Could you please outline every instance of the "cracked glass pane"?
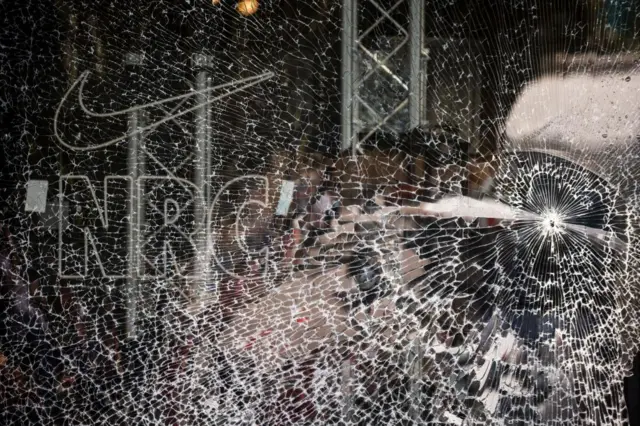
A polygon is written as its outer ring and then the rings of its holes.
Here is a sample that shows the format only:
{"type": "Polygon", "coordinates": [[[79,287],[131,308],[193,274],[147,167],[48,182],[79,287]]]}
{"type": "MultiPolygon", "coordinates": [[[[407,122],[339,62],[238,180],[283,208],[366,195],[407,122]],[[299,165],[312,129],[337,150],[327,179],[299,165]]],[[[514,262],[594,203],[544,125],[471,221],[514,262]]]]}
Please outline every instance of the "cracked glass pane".
{"type": "Polygon", "coordinates": [[[0,290],[0,424],[13,425],[628,425],[640,424],[639,316],[640,216],[640,84],[637,1],[371,0],[183,0],[131,1],[43,0],[35,2],[0,2],[0,108],[2,128],[0,290]]]}

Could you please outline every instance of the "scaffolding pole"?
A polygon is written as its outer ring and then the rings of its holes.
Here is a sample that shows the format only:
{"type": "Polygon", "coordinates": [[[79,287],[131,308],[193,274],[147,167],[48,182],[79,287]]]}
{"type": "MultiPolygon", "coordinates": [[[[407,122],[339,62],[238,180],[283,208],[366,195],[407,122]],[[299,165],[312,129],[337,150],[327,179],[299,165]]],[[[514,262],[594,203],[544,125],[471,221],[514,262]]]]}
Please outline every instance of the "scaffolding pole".
{"type": "Polygon", "coordinates": [[[410,375],[410,397],[411,401],[410,408],[410,415],[414,424],[418,424],[422,415],[422,409],[423,407],[421,403],[422,387],[422,383],[424,352],[420,339],[417,337],[412,346],[409,359],[410,363],[409,373],[410,375]]]}
{"type": "Polygon", "coordinates": [[[140,129],[144,127],[144,116],[141,110],[130,112],[128,125],[130,134],[128,152],[128,171],[131,179],[130,190],[133,195],[129,203],[129,235],[128,248],[129,252],[128,263],[127,310],[127,338],[136,338],[136,326],[138,314],[139,296],[139,284],[144,274],[143,269],[141,253],[142,228],[145,222],[144,207],[144,190],[141,186],[140,176],[144,175],[146,166],[145,158],[142,152],[143,135],[140,129]]]}
{"type": "MultiPolygon", "coordinates": [[[[128,132],[129,136],[128,153],[128,172],[130,179],[130,187],[131,195],[129,205],[128,267],[126,296],[127,302],[126,332],[129,339],[135,339],[137,335],[137,325],[139,298],[139,284],[143,274],[143,268],[141,262],[141,240],[142,234],[141,230],[145,223],[144,210],[144,190],[140,186],[139,177],[145,174],[145,158],[142,152],[143,142],[144,112],[138,109],[130,112],[128,116],[128,132]]],[[[126,57],[127,64],[132,66],[141,67],[143,60],[143,55],[136,53],[129,53],[126,57]]]]}
{"type": "Polygon", "coordinates": [[[422,124],[425,100],[423,91],[424,87],[423,81],[424,79],[422,67],[422,55],[424,31],[424,0],[410,0],[410,44],[409,48],[410,52],[410,67],[409,104],[410,130],[416,129],[422,124]]]}
{"type": "MultiPolygon", "coordinates": [[[[354,137],[354,121],[356,105],[355,80],[355,64],[357,32],[357,0],[343,0],[342,7],[342,48],[341,81],[341,151],[351,150],[351,154],[355,157],[357,150],[357,143],[354,137]]],[[[351,359],[343,360],[341,373],[342,379],[342,391],[344,398],[342,409],[342,415],[345,422],[350,423],[353,413],[353,367],[351,359]]]]}
{"type": "Polygon", "coordinates": [[[342,416],[345,423],[350,424],[353,418],[354,390],[354,360],[350,357],[345,360],[343,360],[341,374],[342,381],[341,385],[341,389],[344,399],[342,409],[342,416]]]}
{"type": "MultiPolygon", "coordinates": [[[[424,78],[422,66],[422,54],[424,34],[424,0],[410,0],[410,8],[409,50],[410,58],[409,103],[409,130],[412,131],[422,126],[425,107],[424,88],[424,78]]],[[[420,400],[421,402],[423,360],[424,352],[419,338],[413,343],[410,373],[410,396],[411,402],[410,415],[414,423],[418,423],[422,414],[420,400]]],[[[424,164],[418,164],[417,168],[424,168],[424,164]]]]}
{"type": "Polygon", "coordinates": [[[211,58],[205,55],[196,54],[193,61],[195,67],[201,69],[196,75],[196,105],[201,106],[195,111],[196,164],[194,182],[198,189],[198,193],[195,202],[195,225],[197,230],[196,241],[196,274],[199,278],[193,281],[196,288],[192,289],[192,294],[199,300],[202,291],[206,288],[210,275],[210,254],[208,250],[206,230],[207,226],[207,207],[209,203],[209,181],[211,169],[211,145],[210,141],[211,131],[211,113],[208,102],[210,98],[208,90],[211,86],[211,79],[206,68],[210,63],[211,58]]]}
{"type": "Polygon", "coordinates": [[[357,28],[357,0],[343,0],[342,15],[342,54],[341,77],[341,149],[344,150],[351,148],[353,153],[355,153],[356,145],[353,133],[354,129],[355,89],[354,81],[355,73],[355,55],[356,51],[355,47],[357,28]]]}

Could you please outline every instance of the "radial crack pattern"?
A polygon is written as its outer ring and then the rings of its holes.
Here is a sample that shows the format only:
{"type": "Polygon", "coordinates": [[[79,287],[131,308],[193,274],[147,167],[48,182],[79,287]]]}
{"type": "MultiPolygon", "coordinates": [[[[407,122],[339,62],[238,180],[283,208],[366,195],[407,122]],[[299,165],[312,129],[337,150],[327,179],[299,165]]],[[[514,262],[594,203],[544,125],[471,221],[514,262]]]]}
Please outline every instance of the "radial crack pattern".
{"type": "Polygon", "coordinates": [[[640,424],[639,318],[640,204],[640,79],[635,1],[426,1],[160,0],[152,2],[34,1],[0,3],[0,62],[3,164],[0,263],[0,425],[608,425],[640,424]]]}

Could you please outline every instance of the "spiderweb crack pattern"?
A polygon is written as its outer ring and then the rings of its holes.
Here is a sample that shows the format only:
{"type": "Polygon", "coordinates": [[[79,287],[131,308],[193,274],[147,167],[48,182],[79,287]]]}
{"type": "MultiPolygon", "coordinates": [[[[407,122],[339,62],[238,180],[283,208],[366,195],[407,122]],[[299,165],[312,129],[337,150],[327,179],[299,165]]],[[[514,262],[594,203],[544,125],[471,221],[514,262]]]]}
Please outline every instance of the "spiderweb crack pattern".
{"type": "Polygon", "coordinates": [[[463,1],[433,2],[363,0],[357,3],[353,21],[342,30],[343,2],[286,0],[111,2],[78,1],[1,3],[0,77],[8,95],[2,97],[4,159],[0,302],[1,424],[68,425],[213,425],[396,425],[401,424],[610,425],[628,422],[623,382],[638,351],[638,223],[639,123],[636,19],[637,5],[630,0],[605,2],[463,1]],[[25,208],[33,180],[48,182],[43,212],[25,208]],[[422,44],[413,60],[411,9],[424,6],[422,44]],[[350,75],[343,74],[342,41],[352,38],[350,75]],[[419,126],[412,126],[414,82],[419,81],[419,126]],[[348,79],[352,95],[340,93],[348,79]],[[350,113],[349,132],[341,115],[350,113]]]}

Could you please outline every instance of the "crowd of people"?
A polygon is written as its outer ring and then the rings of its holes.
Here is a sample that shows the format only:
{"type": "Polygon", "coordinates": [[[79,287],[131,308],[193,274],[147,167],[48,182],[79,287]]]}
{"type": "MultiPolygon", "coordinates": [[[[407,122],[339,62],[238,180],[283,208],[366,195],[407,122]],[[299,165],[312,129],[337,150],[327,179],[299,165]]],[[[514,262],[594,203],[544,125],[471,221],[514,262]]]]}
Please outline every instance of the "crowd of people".
{"type": "MultiPolygon", "coordinates": [[[[140,337],[134,340],[124,340],[121,330],[124,317],[118,311],[117,296],[105,297],[93,293],[90,284],[76,287],[61,283],[53,271],[48,272],[45,258],[32,259],[27,263],[19,253],[8,230],[5,227],[0,254],[0,424],[13,425],[28,425],[128,424],[132,418],[148,418],[148,424],[158,424],[159,415],[164,418],[163,424],[173,424],[178,411],[172,376],[177,374],[185,357],[183,342],[169,338],[163,333],[165,318],[150,318],[148,324],[142,324],[140,337]],[[159,386],[164,392],[157,393],[159,386]]],[[[161,301],[157,311],[164,310],[161,301]]]]}
{"type": "Polygon", "coordinates": [[[56,281],[54,276],[46,276],[46,269],[38,272],[36,264],[22,263],[11,237],[5,228],[4,244],[0,261],[2,301],[0,311],[0,350],[2,354],[2,402],[3,424],[64,424],[66,416],[70,424],[81,422],[81,414],[102,411],[103,398],[99,395],[108,378],[118,377],[114,370],[117,365],[117,352],[109,354],[109,346],[117,346],[115,336],[106,337],[104,332],[114,332],[107,317],[102,325],[107,330],[89,330],[87,319],[81,311],[80,304],[75,302],[70,288],[50,289],[51,281],[56,281]],[[51,290],[58,295],[46,294],[51,290]]]}

